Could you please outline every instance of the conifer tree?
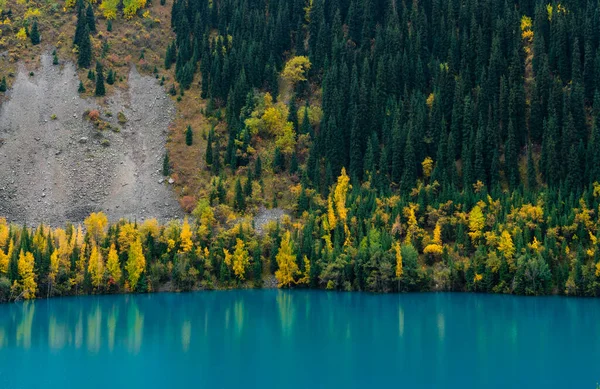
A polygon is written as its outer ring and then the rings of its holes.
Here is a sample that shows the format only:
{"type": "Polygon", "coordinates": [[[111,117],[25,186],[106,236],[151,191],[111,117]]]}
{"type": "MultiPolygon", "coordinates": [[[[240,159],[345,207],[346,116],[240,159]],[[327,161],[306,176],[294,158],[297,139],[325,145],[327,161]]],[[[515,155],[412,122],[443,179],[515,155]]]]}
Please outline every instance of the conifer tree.
{"type": "Polygon", "coordinates": [[[211,127],[211,129],[208,136],[207,142],[207,146],[205,154],[205,158],[206,164],[210,166],[211,165],[213,164],[213,137],[214,131],[211,127]]]}
{"type": "Polygon", "coordinates": [[[36,45],[40,43],[40,37],[37,20],[36,19],[33,23],[30,34],[30,39],[33,45],[36,45]]]}
{"type": "Polygon", "coordinates": [[[169,156],[168,152],[164,154],[162,169],[162,172],[163,176],[169,176],[170,174],[170,165],[169,156]]]}
{"type": "Polygon", "coordinates": [[[234,204],[234,209],[240,212],[244,211],[246,207],[244,194],[243,192],[241,183],[239,178],[238,178],[235,185],[234,204]]]}
{"type": "Polygon", "coordinates": [[[7,85],[6,78],[4,75],[0,81],[0,92],[4,93],[5,92],[7,91],[7,85]]]}
{"type": "Polygon", "coordinates": [[[115,81],[115,75],[112,69],[109,69],[108,73],[107,74],[106,82],[110,85],[113,85],[115,81]]]}
{"type": "Polygon", "coordinates": [[[86,90],[82,81],[80,81],[79,84],[78,89],[78,93],[84,93],[86,90]]]}
{"type": "Polygon", "coordinates": [[[185,138],[185,142],[187,146],[191,146],[193,143],[193,132],[191,126],[192,125],[188,125],[186,129],[185,138]]]}
{"type": "Polygon", "coordinates": [[[96,26],[96,22],[94,14],[94,11],[91,3],[87,5],[86,14],[86,20],[88,27],[89,30],[91,34],[95,34],[97,31],[96,26]]]}
{"type": "Polygon", "coordinates": [[[92,57],[92,49],[89,34],[89,30],[87,24],[84,24],[82,28],[81,37],[77,44],[79,49],[78,54],[78,66],[81,68],[87,68],[90,66],[92,57]]]}
{"type": "Polygon", "coordinates": [[[95,74],[96,72],[95,89],[95,96],[104,96],[105,94],[105,88],[104,81],[103,68],[102,64],[98,61],[96,63],[96,69],[95,74]]]}

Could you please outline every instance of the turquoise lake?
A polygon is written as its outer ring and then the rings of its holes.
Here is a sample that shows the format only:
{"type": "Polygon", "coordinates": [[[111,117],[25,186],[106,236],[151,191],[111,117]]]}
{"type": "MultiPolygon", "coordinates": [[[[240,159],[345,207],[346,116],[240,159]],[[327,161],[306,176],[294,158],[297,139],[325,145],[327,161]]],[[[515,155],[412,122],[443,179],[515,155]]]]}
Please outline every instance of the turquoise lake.
{"type": "Polygon", "coordinates": [[[361,388],[595,388],[600,379],[600,299],[580,299],[553,297],[524,297],[447,293],[429,293],[390,295],[312,291],[242,290],[173,294],[98,296],[66,298],[0,305],[0,388],[361,388]]]}

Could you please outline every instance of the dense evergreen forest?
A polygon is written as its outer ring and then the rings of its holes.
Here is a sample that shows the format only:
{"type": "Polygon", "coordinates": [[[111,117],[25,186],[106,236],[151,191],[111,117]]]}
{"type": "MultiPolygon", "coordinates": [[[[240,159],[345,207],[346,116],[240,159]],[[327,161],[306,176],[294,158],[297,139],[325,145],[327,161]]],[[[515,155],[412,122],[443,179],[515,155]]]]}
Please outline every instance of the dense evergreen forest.
{"type": "Polygon", "coordinates": [[[312,142],[306,161],[301,158],[301,150],[293,150],[281,164],[289,167],[293,158],[304,164],[305,183],[325,194],[344,165],[355,182],[370,181],[382,194],[407,193],[427,174],[420,163],[429,157],[434,165],[431,175],[451,197],[458,191],[469,191],[478,180],[491,190],[546,187],[564,192],[579,191],[599,177],[600,155],[594,106],[599,110],[600,98],[594,98],[600,85],[600,8],[596,1],[567,1],[563,3],[436,0],[407,2],[393,1],[225,1],[178,0],[173,4],[172,25],[178,37],[167,53],[167,63],[175,62],[177,78],[185,88],[192,82],[194,71],[200,72],[202,95],[218,106],[226,106],[228,133],[224,163],[232,168],[251,162],[243,157],[254,141],[248,120],[256,106],[256,95],[265,90],[278,96],[277,76],[289,56],[308,56],[311,64],[307,79],[295,83],[289,101],[288,119],[298,134],[309,132],[312,142]],[[322,116],[316,127],[298,125],[303,114],[302,103],[314,100],[317,86],[322,86],[322,116]]]}
{"type": "MultiPolygon", "coordinates": [[[[109,223],[102,214],[93,214],[81,227],[27,229],[0,223],[0,299],[91,293],[259,286],[274,275],[279,287],[306,287],[383,292],[434,290],[476,291],[523,294],[559,294],[597,296],[600,292],[600,220],[600,2],[577,0],[549,3],[545,1],[441,0],[408,1],[364,0],[174,0],[170,21],[176,36],[165,51],[164,66],[177,81],[167,86],[173,96],[199,91],[203,114],[213,121],[203,151],[210,179],[209,192],[190,207],[191,219],[162,225],[155,221],[109,223]],[[289,181],[294,202],[288,218],[259,230],[244,212],[255,196],[265,191],[264,177],[271,174],[289,181]],[[230,194],[223,183],[236,177],[230,194]]],[[[187,147],[198,147],[189,125],[184,133],[187,147]]],[[[164,171],[172,168],[167,155],[164,171]]]]}

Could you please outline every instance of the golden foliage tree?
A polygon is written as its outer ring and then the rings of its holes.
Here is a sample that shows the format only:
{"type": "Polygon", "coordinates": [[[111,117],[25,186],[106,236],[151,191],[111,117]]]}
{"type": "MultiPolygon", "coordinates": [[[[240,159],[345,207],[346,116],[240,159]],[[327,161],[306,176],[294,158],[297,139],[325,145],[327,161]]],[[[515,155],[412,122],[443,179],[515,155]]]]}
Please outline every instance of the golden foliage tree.
{"type": "Polygon", "coordinates": [[[185,218],[183,224],[180,235],[181,245],[180,243],[181,252],[186,253],[191,251],[193,247],[192,236],[192,234],[190,226],[188,222],[187,218],[185,218]]]}
{"type": "Polygon", "coordinates": [[[295,56],[290,59],[286,64],[281,74],[284,79],[293,84],[302,81],[306,81],[306,73],[311,69],[311,63],[308,57],[304,56],[295,56]]]}
{"type": "Polygon", "coordinates": [[[275,276],[278,282],[278,286],[279,288],[292,286],[291,285],[296,282],[294,278],[299,270],[296,261],[296,257],[293,251],[291,240],[291,235],[289,231],[286,231],[283,236],[281,242],[276,258],[279,269],[275,272],[275,276]]]}
{"type": "Polygon", "coordinates": [[[342,167],[341,173],[337,180],[337,184],[334,191],[334,199],[338,217],[342,222],[346,223],[347,215],[348,211],[346,207],[347,193],[350,187],[349,183],[350,179],[346,172],[345,168],[342,167]]]}
{"type": "Polygon", "coordinates": [[[139,239],[140,239],[140,234],[133,223],[127,223],[121,226],[119,233],[118,238],[119,249],[120,253],[128,252],[130,247],[132,243],[139,239]]]}
{"type": "Polygon", "coordinates": [[[96,243],[100,243],[100,240],[104,237],[108,224],[108,220],[105,214],[101,212],[96,213],[92,213],[85,219],[84,224],[88,232],[92,237],[96,243]]]}
{"type": "Polygon", "coordinates": [[[117,284],[121,281],[122,272],[120,266],[119,257],[116,249],[114,243],[112,243],[109,249],[106,267],[109,279],[109,283],[110,282],[117,284]]]}
{"type": "Polygon", "coordinates": [[[398,278],[402,277],[403,273],[403,260],[401,250],[401,246],[399,242],[395,242],[397,243],[394,245],[396,264],[395,272],[396,278],[398,278]]]}
{"type": "Polygon", "coordinates": [[[485,225],[485,218],[483,213],[479,205],[476,205],[469,214],[469,228],[470,230],[469,235],[474,243],[482,236],[482,232],[485,225]]]}
{"type": "Polygon", "coordinates": [[[28,252],[25,253],[21,250],[18,261],[18,270],[19,280],[15,280],[13,284],[13,292],[18,294],[24,299],[34,299],[36,294],[37,284],[35,280],[34,267],[34,257],[32,253],[28,252]]]}
{"type": "Polygon", "coordinates": [[[249,263],[249,254],[245,247],[244,241],[238,238],[236,242],[235,250],[233,254],[233,270],[236,277],[243,281],[245,278],[245,271],[249,263]]]}
{"type": "Polygon", "coordinates": [[[146,263],[142,247],[141,239],[139,237],[129,246],[128,257],[126,267],[130,289],[133,291],[136,289],[139,280],[142,274],[145,270],[146,263]]]}
{"type": "Polygon", "coordinates": [[[500,240],[498,245],[498,249],[504,256],[510,264],[515,254],[515,247],[510,233],[505,229],[500,236],[500,240]]]}
{"type": "Polygon", "coordinates": [[[104,273],[104,263],[101,254],[98,250],[97,246],[93,244],[88,264],[88,272],[90,276],[92,284],[95,289],[98,289],[102,284],[104,273]]]}

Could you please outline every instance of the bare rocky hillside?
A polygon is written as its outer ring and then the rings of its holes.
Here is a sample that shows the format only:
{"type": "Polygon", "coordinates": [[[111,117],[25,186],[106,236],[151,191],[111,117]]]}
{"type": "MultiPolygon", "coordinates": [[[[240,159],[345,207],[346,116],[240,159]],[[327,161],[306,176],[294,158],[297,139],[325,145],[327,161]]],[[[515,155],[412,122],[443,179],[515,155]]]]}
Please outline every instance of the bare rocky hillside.
{"type": "Polygon", "coordinates": [[[106,98],[106,107],[99,107],[93,99],[82,99],[77,92],[79,81],[73,64],[52,65],[52,55],[42,55],[42,63],[31,77],[29,70],[21,66],[12,87],[0,109],[0,216],[14,222],[32,224],[41,222],[57,225],[68,221],[79,222],[92,212],[104,211],[112,221],[124,218],[141,220],[152,217],[164,220],[178,217],[182,214],[176,197],[162,177],[161,170],[168,127],[175,114],[174,105],[153,77],[141,76],[133,66],[128,77],[129,88],[106,98]],[[119,132],[108,130],[100,131],[85,118],[84,111],[98,109],[102,118],[114,128],[120,128],[119,132]],[[117,112],[123,112],[127,121],[123,124],[118,123],[117,112]]]}

